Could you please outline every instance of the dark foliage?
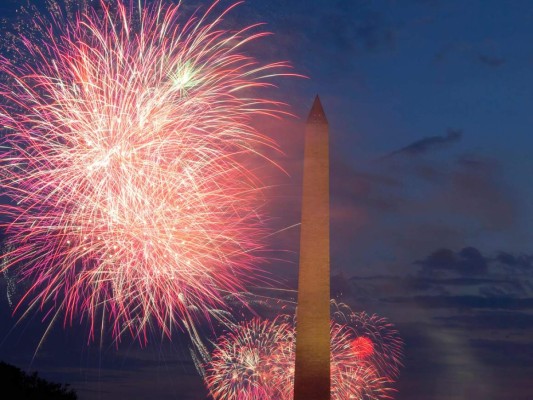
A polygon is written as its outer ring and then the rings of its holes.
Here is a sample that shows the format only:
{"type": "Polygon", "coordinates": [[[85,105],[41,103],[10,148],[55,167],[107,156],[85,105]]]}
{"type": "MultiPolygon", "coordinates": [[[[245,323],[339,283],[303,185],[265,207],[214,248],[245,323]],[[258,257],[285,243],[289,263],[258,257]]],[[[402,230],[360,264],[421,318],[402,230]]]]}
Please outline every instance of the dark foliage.
{"type": "Polygon", "coordinates": [[[2,391],[6,396],[2,395],[2,399],[11,400],[77,400],[77,395],[74,390],[69,388],[69,385],[60,384],[47,381],[39,377],[37,373],[28,374],[16,367],[0,361],[0,384],[2,391]]]}

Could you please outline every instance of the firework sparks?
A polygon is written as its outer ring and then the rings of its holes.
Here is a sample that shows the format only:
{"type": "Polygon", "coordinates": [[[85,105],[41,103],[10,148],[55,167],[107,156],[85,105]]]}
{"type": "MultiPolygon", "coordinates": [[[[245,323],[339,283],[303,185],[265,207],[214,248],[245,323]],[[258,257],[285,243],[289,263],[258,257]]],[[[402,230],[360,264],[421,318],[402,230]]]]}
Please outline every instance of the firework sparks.
{"type": "MultiPolygon", "coordinates": [[[[205,381],[214,399],[242,400],[255,399],[271,399],[290,400],[293,396],[293,388],[295,352],[294,342],[295,338],[294,324],[290,317],[279,317],[273,321],[254,319],[249,322],[237,325],[228,333],[222,335],[217,342],[210,361],[205,366],[205,381]]],[[[376,400],[390,398],[393,392],[392,385],[397,377],[400,361],[402,342],[396,330],[385,319],[363,313],[355,313],[344,306],[333,315],[338,318],[342,317],[343,323],[332,322],[330,331],[331,335],[331,398],[335,400],[357,399],[362,400],[376,400]]]]}
{"type": "Polygon", "coordinates": [[[233,331],[221,337],[206,371],[206,381],[214,399],[241,400],[274,399],[286,399],[288,394],[286,378],[291,375],[289,371],[294,370],[292,352],[293,331],[290,323],[282,319],[273,321],[254,319],[242,325],[237,325],[233,331]]]}
{"type": "MultiPolygon", "coordinates": [[[[16,292],[16,279],[8,268],[6,268],[8,264],[8,259],[3,256],[0,259],[0,269],[3,273],[4,279],[6,283],[6,295],[7,301],[10,307],[14,307],[14,299],[16,292]]],[[[3,253],[9,251],[9,249],[1,249],[3,253]]]]}
{"type": "Polygon", "coordinates": [[[354,312],[345,304],[332,301],[332,319],[337,323],[341,325],[350,327],[354,332],[355,339],[352,343],[352,349],[362,358],[367,360],[377,368],[379,375],[388,377],[392,380],[396,379],[399,375],[401,364],[403,341],[394,326],[384,318],[374,314],[372,315],[362,312],[358,313],[354,312]]]}
{"type": "Polygon", "coordinates": [[[21,302],[55,315],[64,312],[65,323],[71,323],[77,314],[89,321],[93,338],[99,317],[109,322],[116,338],[127,330],[146,339],[146,329],[153,321],[169,336],[173,326],[188,327],[199,316],[209,316],[210,309],[223,307],[224,294],[243,291],[250,272],[259,261],[255,251],[261,248],[264,229],[258,212],[260,183],[249,167],[249,157],[261,157],[261,149],[275,145],[251,126],[251,119],[261,114],[280,115],[280,104],[251,95],[268,84],[268,78],[286,70],[286,63],[262,65],[240,52],[243,45],[265,35],[252,26],[236,32],[224,31],[220,26],[223,17],[232,7],[215,16],[216,1],[203,15],[180,23],[180,5],[142,7],[136,1],[120,0],[112,7],[101,1],[101,11],[78,12],[72,20],[54,16],[50,29],[44,19],[35,22],[42,25],[40,41],[21,40],[33,61],[20,64],[0,59],[0,71],[8,80],[0,88],[5,101],[0,106],[0,125],[5,129],[0,160],[0,185],[13,202],[0,210],[9,220],[9,263],[3,269],[16,267],[23,280],[34,282],[21,302]]]}

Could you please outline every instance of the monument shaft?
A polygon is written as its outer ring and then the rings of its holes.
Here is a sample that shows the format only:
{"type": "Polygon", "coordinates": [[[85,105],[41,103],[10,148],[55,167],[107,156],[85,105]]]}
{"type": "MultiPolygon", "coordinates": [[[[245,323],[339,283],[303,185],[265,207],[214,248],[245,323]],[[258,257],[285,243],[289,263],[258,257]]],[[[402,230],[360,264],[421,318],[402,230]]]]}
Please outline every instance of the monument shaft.
{"type": "Polygon", "coordinates": [[[294,400],[330,400],[330,284],[329,179],[329,142],[328,123],[317,95],[312,108],[306,126],[302,202],[302,211],[297,312],[296,331],[296,352],[294,400]]]}

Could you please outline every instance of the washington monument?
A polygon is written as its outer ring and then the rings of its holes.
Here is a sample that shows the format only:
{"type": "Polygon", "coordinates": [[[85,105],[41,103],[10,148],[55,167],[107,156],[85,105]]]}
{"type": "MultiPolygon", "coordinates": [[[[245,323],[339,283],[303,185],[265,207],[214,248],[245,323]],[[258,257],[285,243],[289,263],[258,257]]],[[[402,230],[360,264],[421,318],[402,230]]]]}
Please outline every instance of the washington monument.
{"type": "Polygon", "coordinates": [[[296,330],[296,351],[294,400],[330,400],[330,249],[329,226],[329,132],[327,120],[318,95],[314,101],[306,125],[302,199],[302,210],[297,311],[296,330]]]}

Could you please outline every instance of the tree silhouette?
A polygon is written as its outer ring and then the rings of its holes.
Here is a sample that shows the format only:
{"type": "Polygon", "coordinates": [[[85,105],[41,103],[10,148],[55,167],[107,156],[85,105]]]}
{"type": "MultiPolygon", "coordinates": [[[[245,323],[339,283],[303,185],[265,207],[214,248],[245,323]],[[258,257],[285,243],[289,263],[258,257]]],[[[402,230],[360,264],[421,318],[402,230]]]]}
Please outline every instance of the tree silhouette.
{"type": "Polygon", "coordinates": [[[0,385],[3,393],[9,393],[7,398],[11,400],[76,400],[77,396],[76,392],[70,388],[68,384],[61,384],[50,382],[38,376],[37,372],[29,374],[14,366],[0,361],[0,385]]]}

